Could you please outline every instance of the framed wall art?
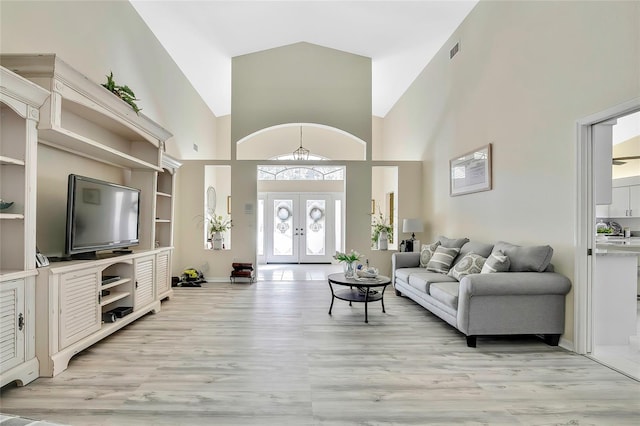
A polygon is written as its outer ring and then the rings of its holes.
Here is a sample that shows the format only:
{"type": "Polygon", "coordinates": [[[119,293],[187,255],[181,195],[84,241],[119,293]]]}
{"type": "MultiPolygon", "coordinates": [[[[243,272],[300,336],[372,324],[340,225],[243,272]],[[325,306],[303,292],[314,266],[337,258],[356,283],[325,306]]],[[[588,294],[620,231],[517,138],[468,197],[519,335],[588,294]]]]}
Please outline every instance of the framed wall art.
{"type": "Polygon", "coordinates": [[[487,191],[492,189],[492,174],[491,145],[489,144],[450,160],[450,195],[454,196],[483,191],[487,191]]]}

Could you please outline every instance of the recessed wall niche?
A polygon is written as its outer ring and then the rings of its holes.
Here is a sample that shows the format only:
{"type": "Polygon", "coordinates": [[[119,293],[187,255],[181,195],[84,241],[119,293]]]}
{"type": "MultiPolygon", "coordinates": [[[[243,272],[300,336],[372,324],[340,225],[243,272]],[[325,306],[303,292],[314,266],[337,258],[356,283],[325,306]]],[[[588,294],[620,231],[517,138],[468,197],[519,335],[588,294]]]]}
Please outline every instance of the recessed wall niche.
{"type": "MultiPolygon", "coordinates": [[[[398,191],[398,166],[372,166],[372,230],[373,232],[373,224],[383,221],[391,226],[393,230],[392,235],[389,235],[388,250],[397,250],[398,244],[398,213],[397,209],[398,191]]],[[[377,244],[372,240],[372,249],[378,249],[377,244]]]]}
{"type": "Polygon", "coordinates": [[[231,166],[218,166],[206,165],[204,175],[204,210],[203,215],[204,219],[203,236],[204,245],[206,249],[223,250],[229,250],[231,247],[231,228],[225,224],[230,224],[232,219],[231,204],[231,166]],[[224,229],[220,230],[221,225],[224,229]]]}

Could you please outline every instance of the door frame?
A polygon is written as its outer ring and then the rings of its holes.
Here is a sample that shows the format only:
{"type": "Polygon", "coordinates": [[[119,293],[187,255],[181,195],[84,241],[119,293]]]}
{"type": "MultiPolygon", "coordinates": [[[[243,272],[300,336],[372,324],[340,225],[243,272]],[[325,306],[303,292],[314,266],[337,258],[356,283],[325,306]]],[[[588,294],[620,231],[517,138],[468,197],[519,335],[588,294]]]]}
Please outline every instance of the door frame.
{"type": "Polygon", "coordinates": [[[264,200],[263,224],[264,228],[264,243],[262,259],[263,263],[331,263],[333,254],[333,249],[336,245],[335,236],[330,230],[335,228],[335,224],[338,219],[343,222],[344,211],[339,212],[342,217],[340,218],[335,217],[335,201],[343,199],[343,195],[339,193],[329,192],[305,191],[293,191],[291,192],[262,192],[258,194],[259,200],[264,200]],[[273,221],[272,206],[269,202],[275,198],[287,198],[298,199],[299,204],[298,209],[294,209],[294,225],[298,220],[304,228],[306,221],[306,206],[300,201],[316,197],[326,199],[327,203],[325,207],[326,223],[330,220],[325,239],[326,244],[325,251],[325,255],[316,262],[310,262],[302,250],[307,246],[300,239],[294,240],[294,249],[298,252],[293,255],[297,260],[289,260],[283,259],[279,262],[277,262],[270,258],[269,248],[273,241],[270,233],[273,228],[273,221]]]}
{"type": "Polygon", "coordinates": [[[575,240],[576,244],[574,258],[575,265],[574,270],[574,351],[580,354],[589,354],[592,350],[593,325],[592,304],[592,298],[594,265],[593,258],[595,254],[589,255],[588,251],[595,252],[595,204],[594,200],[595,176],[593,165],[594,157],[594,141],[592,135],[592,125],[632,113],[640,109],[640,96],[626,102],[577,120],[576,125],[577,144],[576,149],[576,217],[575,240]]]}

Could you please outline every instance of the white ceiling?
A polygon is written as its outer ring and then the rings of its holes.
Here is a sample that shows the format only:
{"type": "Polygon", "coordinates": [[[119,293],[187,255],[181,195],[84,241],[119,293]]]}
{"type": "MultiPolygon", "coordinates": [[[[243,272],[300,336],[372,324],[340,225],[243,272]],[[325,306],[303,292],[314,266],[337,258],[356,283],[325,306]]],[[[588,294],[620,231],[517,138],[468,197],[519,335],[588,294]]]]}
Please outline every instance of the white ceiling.
{"type": "Polygon", "coordinates": [[[295,1],[139,0],[129,0],[216,116],[229,115],[231,107],[231,58],[241,55],[300,42],[307,42],[372,58],[372,114],[383,118],[476,4],[478,0],[366,1],[295,1]]]}

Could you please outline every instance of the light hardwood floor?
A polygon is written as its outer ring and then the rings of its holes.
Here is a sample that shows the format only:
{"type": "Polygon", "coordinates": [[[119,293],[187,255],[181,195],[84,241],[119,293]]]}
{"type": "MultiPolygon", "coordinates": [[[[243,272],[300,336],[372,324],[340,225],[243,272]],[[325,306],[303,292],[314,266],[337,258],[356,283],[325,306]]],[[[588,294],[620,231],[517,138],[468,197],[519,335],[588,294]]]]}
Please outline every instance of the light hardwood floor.
{"type": "Polygon", "coordinates": [[[636,425],[640,417],[640,384],[591,360],[531,338],[479,338],[477,349],[466,348],[464,336],[407,298],[394,296],[391,287],[385,296],[386,315],[382,313],[378,302],[369,306],[369,325],[363,322],[364,306],[336,300],[332,316],[327,315],[331,296],[326,281],[275,281],[250,284],[207,283],[201,288],[176,288],[173,298],[162,303],[162,312],[144,317],[73,358],[67,371],[54,378],[41,378],[25,387],[4,387],[1,397],[0,412],[74,425],[459,425],[636,425]]]}

